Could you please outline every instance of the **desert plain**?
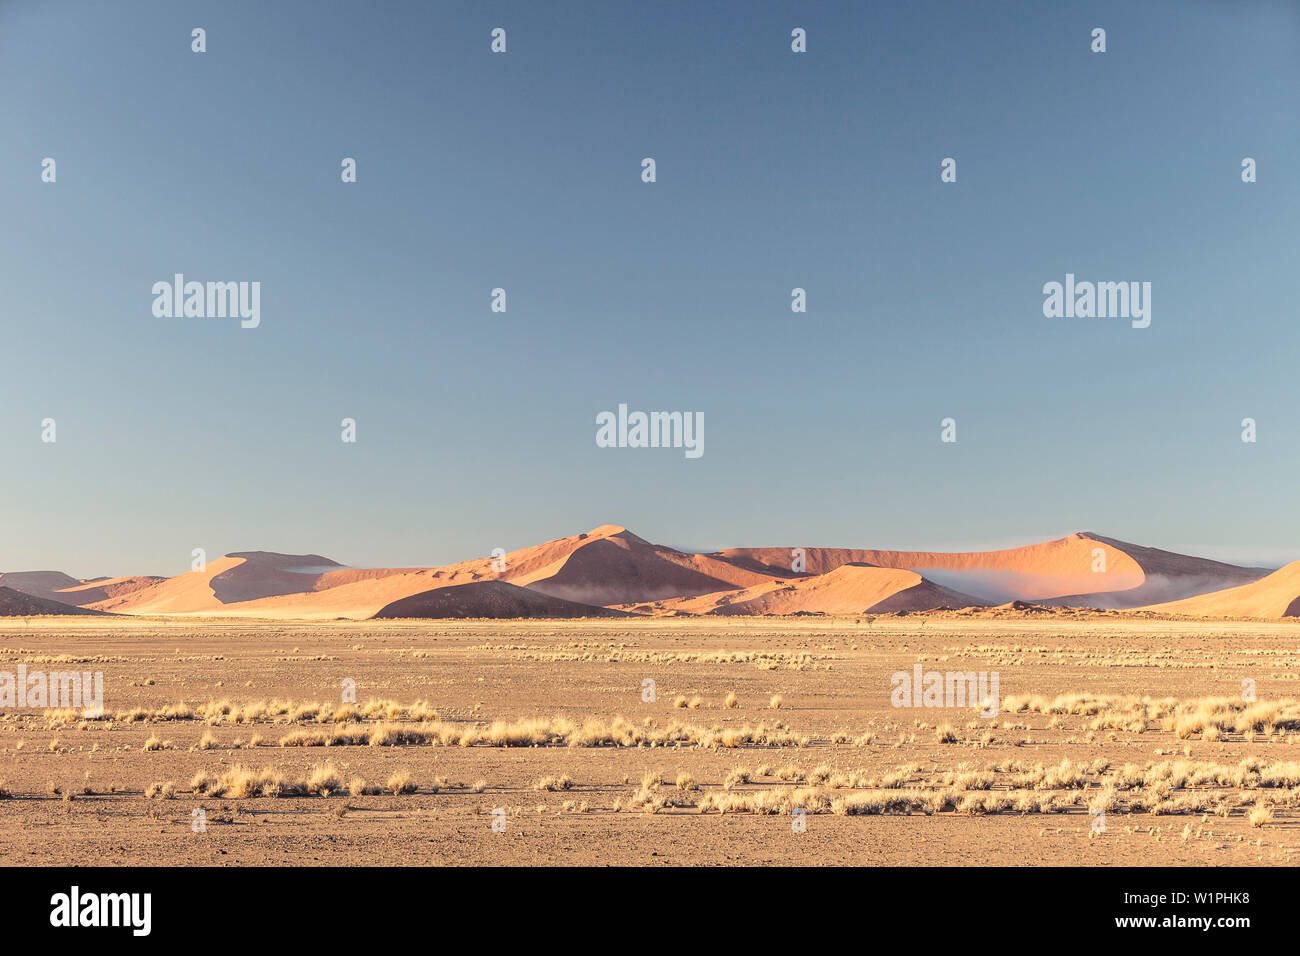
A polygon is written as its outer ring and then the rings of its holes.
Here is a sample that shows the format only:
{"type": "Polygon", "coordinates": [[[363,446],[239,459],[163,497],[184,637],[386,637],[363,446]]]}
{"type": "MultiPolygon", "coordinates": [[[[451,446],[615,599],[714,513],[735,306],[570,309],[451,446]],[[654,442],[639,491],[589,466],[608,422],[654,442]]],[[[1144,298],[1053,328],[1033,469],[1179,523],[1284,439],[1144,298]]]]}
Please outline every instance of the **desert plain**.
{"type": "Polygon", "coordinates": [[[835,616],[640,617],[554,620],[274,620],[220,617],[31,616],[0,619],[0,670],[103,672],[103,712],[35,707],[0,711],[0,861],[7,865],[839,865],[1290,865],[1300,844],[1300,621],[1164,618],[1159,615],[1008,608],[969,614],[949,611],[835,616]],[[997,712],[985,717],[976,706],[897,706],[895,673],[911,673],[927,671],[997,673],[997,712]]]}

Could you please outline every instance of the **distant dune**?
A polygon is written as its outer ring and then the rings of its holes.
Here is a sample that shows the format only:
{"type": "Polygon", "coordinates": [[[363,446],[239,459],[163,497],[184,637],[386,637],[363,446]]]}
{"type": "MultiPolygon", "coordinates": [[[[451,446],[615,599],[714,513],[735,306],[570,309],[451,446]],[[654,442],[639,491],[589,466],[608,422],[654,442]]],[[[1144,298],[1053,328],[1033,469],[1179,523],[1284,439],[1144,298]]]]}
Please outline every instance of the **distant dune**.
{"type": "Polygon", "coordinates": [[[33,596],[51,600],[59,600],[55,595],[60,589],[81,586],[83,582],[62,572],[54,571],[0,572],[0,587],[6,587],[33,596]]]}
{"type": "Polygon", "coordinates": [[[38,597],[18,591],[11,587],[0,586],[0,617],[31,617],[45,615],[98,615],[104,612],[77,607],[38,597]]]}
{"type": "Polygon", "coordinates": [[[777,579],[747,588],[663,602],[660,607],[641,607],[638,611],[722,615],[780,615],[800,613],[851,614],[928,610],[940,607],[964,607],[983,603],[980,599],[938,586],[915,572],[860,564],[845,564],[821,575],[777,579]]]}
{"type": "Polygon", "coordinates": [[[652,544],[617,525],[602,525],[592,531],[513,551],[504,556],[505,570],[498,573],[488,557],[440,568],[444,576],[498,579],[551,596],[584,604],[608,606],[689,596],[759,584],[770,580],[770,575],[748,570],[710,556],[685,552],[652,544]]]}
{"type": "Polygon", "coordinates": [[[1252,617],[1265,618],[1300,617],[1300,561],[1296,561],[1252,583],[1181,600],[1149,606],[1148,610],[1163,613],[1218,617],[1252,617]]]}
{"type": "Polygon", "coordinates": [[[129,576],[125,577],[96,579],[73,587],[62,588],[54,593],[54,600],[83,607],[136,592],[167,580],[163,577],[153,576],[129,576]]]}
{"type": "MultiPolygon", "coordinates": [[[[131,614],[163,614],[318,619],[370,617],[392,602],[438,586],[431,569],[377,569],[372,573],[347,574],[341,571],[308,574],[284,571],[280,560],[263,561],[227,556],[209,563],[205,571],[186,573],[133,593],[92,605],[98,609],[131,614]],[[286,590],[291,583],[300,590],[286,590]],[[232,588],[230,572],[236,572],[232,588]],[[265,575],[259,584],[258,573],[265,575]]],[[[273,556],[291,560],[299,556],[273,556]]]]}
{"type": "Polygon", "coordinates": [[[83,581],[59,571],[0,572],[0,587],[6,587],[24,594],[65,605],[83,607],[117,595],[125,594],[167,580],[160,577],[136,577],[100,578],[83,581]]]}
{"type": "MultiPolygon", "coordinates": [[[[1013,600],[1110,608],[1136,607],[1162,600],[1240,585],[1267,575],[1268,569],[1250,569],[1133,545],[1085,531],[1056,540],[1000,551],[946,553],[814,548],[804,549],[808,573],[823,573],[845,564],[857,563],[916,571],[935,583],[980,596],[987,603],[1002,604],[1013,600]]],[[[718,552],[717,556],[756,570],[789,571],[792,548],[739,548],[718,552]]]]}
{"type": "Polygon", "coordinates": [[[79,580],[56,570],[0,574],[0,587],[64,606],[123,614],[316,619],[391,617],[480,617],[597,616],[607,609],[639,615],[758,615],[883,613],[1006,606],[1017,613],[1014,601],[1040,606],[1109,609],[1158,609],[1181,614],[1279,616],[1296,614],[1295,565],[1274,573],[1145,547],[1087,532],[1023,547],[992,551],[946,553],[809,547],[789,547],[735,548],[704,555],[653,544],[618,525],[603,525],[591,531],[518,549],[497,562],[488,556],[441,567],[350,568],[322,555],[237,551],[209,563],[204,570],[170,577],[125,577],[79,580]]]}
{"type": "Polygon", "coordinates": [[[1118,609],[1132,608],[1179,599],[1238,586],[1262,579],[1271,572],[1266,568],[1246,568],[1224,563],[1131,544],[1092,534],[1085,534],[1088,538],[1127,555],[1142,569],[1143,582],[1131,589],[1105,589],[1094,587],[1076,594],[1053,598],[1047,603],[1118,609]]]}

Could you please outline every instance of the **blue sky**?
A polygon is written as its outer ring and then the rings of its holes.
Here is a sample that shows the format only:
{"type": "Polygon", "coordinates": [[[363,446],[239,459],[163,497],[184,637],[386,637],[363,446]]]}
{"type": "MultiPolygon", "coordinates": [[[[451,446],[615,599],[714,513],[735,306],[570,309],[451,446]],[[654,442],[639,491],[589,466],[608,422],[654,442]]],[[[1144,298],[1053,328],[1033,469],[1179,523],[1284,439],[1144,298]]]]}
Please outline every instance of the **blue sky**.
{"type": "Polygon", "coordinates": [[[615,522],[680,548],[800,544],[947,549],[1008,546],[1086,529],[1147,545],[1270,563],[1300,556],[1300,511],[1291,504],[1300,463],[1298,294],[1300,7],[1293,3],[494,3],[28,2],[0,2],[0,301],[6,360],[0,382],[1,569],[59,568],[81,576],[186,571],[191,549],[317,552],[351,565],[444,563],[615,522]],[[618,407],[704,412],[705,455],[692,461],[675,449],[598,449],[594,416],[618,407]],[[1044,318],[1042,286],[1070,272],[1082,279],[1151,281],[1153,322],[1044,318]],[[261,281],[261,327],[213,318],[154,318],[151,286],[181,271],[190,279],[261,281]],[[358,183],[340,183],[342,157],[357,158],[358,183]],[[958,442],[940,443],[940,419],[956,418],[958,442]],[[505,27],[509,51],[490,53],[490,30],[505,27]],[[940,183],[940,160],[957,159],[958,182],[940,183]],[[807,314],[789,311],[793,287],[807,289],[807,314]],[[807,29],[808,53],[790,52],[792,28],[807,29]],[[358,420],[358,442],[339,441],[342,418],[358,420]],[[493,287],[507,289],[508,312],[488,310],[493,287]],[[1090,31],[1107,29],[1107,53],[1090,53],[1090,31]],[[1244,156],[1257,159],[1258,183],[1240,182],[1244,156]],[[207,30],[207,53],[190,52],[192,28],[207,30]],[[1239,440],[1246,416],[1258,420],[1258,443],[1239,440]],[[644,156],[656,158],[658,182],[640,181],[644,156]],[[40,442],[43,418],[57,420],[57,443],[40,442]],[[45,156],[57,160],[57,183],[40,182],[45,156]]]}

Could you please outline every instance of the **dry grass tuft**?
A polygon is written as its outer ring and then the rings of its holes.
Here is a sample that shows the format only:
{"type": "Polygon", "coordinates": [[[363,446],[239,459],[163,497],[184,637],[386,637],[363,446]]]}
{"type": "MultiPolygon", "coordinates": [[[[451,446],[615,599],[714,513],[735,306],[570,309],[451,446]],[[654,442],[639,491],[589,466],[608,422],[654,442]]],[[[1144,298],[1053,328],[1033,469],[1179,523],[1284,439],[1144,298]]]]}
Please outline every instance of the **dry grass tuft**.
{"type": "Polygon", "coordinates": [[[733,768],[725,777],[722,785],[724,789],[731,790],[741,785],[750,783],[751,778],[749,772],[738,768],[733,768]]]}
{"type": "Polygon", "coordinates": [[[310,770],[306,785],[309,793],[327,797],[344,789],[341,776],[337,770],[332,764],[315,764],[310,770]]]}
{"type": "Polygon", "coordinates": [[[1261,799],[1255,805],[1247,814],[1247,819],[1252,828],[1259,828],[1274,821],[1273,811],[1266,802],[1261,799]]]}
{"type": "Polygon", "coordinates": [[[414,793],[418,788],[414,780],[408,772],[404,771],[398,771],[391,775],[386,782],[386,787],[394,796],[398,795],[414,793]]]}

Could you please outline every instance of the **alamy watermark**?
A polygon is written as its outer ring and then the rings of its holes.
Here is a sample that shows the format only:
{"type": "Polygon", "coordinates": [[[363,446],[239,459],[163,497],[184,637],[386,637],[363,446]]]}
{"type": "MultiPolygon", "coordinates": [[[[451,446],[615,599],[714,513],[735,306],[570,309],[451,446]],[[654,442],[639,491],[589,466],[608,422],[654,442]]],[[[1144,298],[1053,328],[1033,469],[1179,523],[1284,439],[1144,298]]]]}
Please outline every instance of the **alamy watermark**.
{"type": "Polygon", "coordinates": [[[704,422],[702,412],[651,412],[633,411],[629,413],[626,403],[619,403],[618,412],[602,411],[596,417],[596,445],[602,448],[683,448],[686,459],[700,458],[704,452],[703,441],[704,422]]]}
{"type": "Polygon", "coordinates": [[[160,318],[186,317],[209,318],[239,317],[243,328],[257,328],[260,324],[260,281],[241,281],[213,282],[186,281],[183,273],[176,273],[171,282],[161,281],[153,283],[152,293],[155,297],[152,308],[153,316],[160,318]]]}
{"type": "Polygon", "coordinates": [[[1120,318],[1131,319],[1132,328],[1148,328],[1151,321],[1151,282],[1076,281],[1074,273],[1066,273],[1064,284],[1053,281],[1044,284],[1042,291],[1044,296],[1043,315],[1049,318],[1120,318]]]}
{"type": "Polygon", "coordinates": [[[129,928],[136,937],[150,936],[152,895],[148,892],[99,893],[82,892],[78,885],[72,885],[69,892],[53,894],[50,899],[51,911],[49,919],[50,926],[58,928],[95,927],[114,927],[129,928]]]}
{"type": "Polygon", "coordinates": [[[979,709],[980,716],[987,718],[995,717],[1000,710],[999,672],[923,671],[922,664],[916,663],[912,672],[899,671],[891,675],[891,703],[893,707],[956,708],[967,707],[979,709]]]}
{"type": "Polygon", "coordinates": [[[102,672],[28,672],[25,664],[18,664],[17,673],[0,670],[0,708],[82,708],[86,717],[99,716],[103,711],[103,689],[104,681],[102,672]]]}

